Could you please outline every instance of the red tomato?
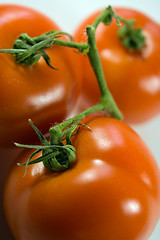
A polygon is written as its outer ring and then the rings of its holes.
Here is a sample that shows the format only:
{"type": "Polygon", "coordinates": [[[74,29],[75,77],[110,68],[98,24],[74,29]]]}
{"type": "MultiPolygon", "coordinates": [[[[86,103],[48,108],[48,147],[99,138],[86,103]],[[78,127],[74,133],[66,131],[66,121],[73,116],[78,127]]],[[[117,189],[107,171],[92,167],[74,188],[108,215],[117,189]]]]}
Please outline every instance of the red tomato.
{"type": "MultiPolygon", "coordinates": [[[[71,111],[74,105],[80,90],[80,84],[81,80],[80,73],[78,69],[78,63],[79,57],[73,50],[58,46],[55,46],[50,49],[46,50],[51,59],[51,64],[60,70],[54,70],[50,68],[42,58],[33,66],[23,66],[20,64],[16,63],[13,56],[9,54],[0,54],[0,87],[1,91],[0,98],[0,145],[4,146],[13,144],[14,141],[23,142],[34,142],[36,135],[27,122],[30,117],[34,122],[44,133],[48,130],[50,126],[56,122],[62,121],[71,111]]],[[[32,37],[38,36],[51,30],[59,30],[58,26],[51,20],[42,14],[32,9],[23,6],[11,5],[0,5],[0,49],[8,49],[13,48],[14,41],[18,38],[20,34],[25,33],[32,37]]]]}
{"type": "MultiPolygon", "coordinates": [[[[120,16],[126,19],[135,19],[136,21],[135,27],[141,27],[146,38],[145,47],[139,52],[133,52],[129,51],[123,46],[118,37],[118,27],[114,19],[110,26],[105,26],[102,22],[98,27],[96,33],[96,41],[106,81],[111,92],[124,116],[124,120],[130,123],[141,123],[150,119],[160,113],[160,43],[160,27],[156,22],[142,13],[131,9],[119,8],[115,8],[115,12],[120,16]]],[[[82,110],[83,109],[95,104],[98,100],[100,96],[98,86],[94,74],[87,57],[82,55],[82,61],[84,73],[83,76],[84,81],[82,99],[80,102],[82,110]]],[[[86,42],[85,28],[87,24],[91,25],[100,13],[99,11],[91,15],[80,24],[74,35],[75,41],[82,42],[86,42]]]]}
{"type": "MultiPolygon", "coordinates": [[[[27,175],[23,178],[24,172],[24,167],[19,167],[15,164],[10,173],[5,187],[4,202],[4,207],[7,220],[15,239],[20,240],[79,240],[122,240],[126,239],[133,240],[147,240],[151,234],[157,222],[160,215],[160,178],[158,166],[153,156],[141,138],[126,124],[115,119],[107,118],[102,116],[87,118],[84,121],[91,130],[84,127],[83,126],[73,140],[73,145],[77,151],[77,162],[72,168],[61,173],[51,172],[45,169],[42,162],[28,167],[27,175]]],[[[24,151],[22,155],[16,160],[25,163],[32,151],[24,151]]]]}

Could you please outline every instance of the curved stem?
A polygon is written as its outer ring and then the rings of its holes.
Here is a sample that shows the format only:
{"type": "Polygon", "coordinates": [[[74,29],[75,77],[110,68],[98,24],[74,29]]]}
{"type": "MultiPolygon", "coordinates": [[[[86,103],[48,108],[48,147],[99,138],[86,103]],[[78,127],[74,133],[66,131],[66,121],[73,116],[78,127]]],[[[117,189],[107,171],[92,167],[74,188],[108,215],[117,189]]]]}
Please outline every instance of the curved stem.
{"type": "Polygon", "coordinates": [[[89,60],[94,71],[97,79],[101,94],[101,97],[107,96],[105,95],[108,94],[108,90],[104,76],[104,74],[102,68],[101,62],[99,56],[96,45],[95,32],[95,28],[92,26],[88,26],[86,27],[86,31],[88,38],[89,49],[88,56],[89,60]]]}
{"type": "Polygon", "coordinates": [[[80,119],[90,114],[98,111],[102,111],[106,109],[105,108],[103,104],[99,103],[100,104],[95,105],[92,107],[91,107],[77,115],[62,122],[57,125],[52,127],[49,129],[50,133],[50,140],[51,144],[55,143],[55,139],[60,138],[61,134],[63,130],[64,129],[73,124],[80,119]],[[57,133],[57,136],[54,135],[57,133]],[[58,135],[59,133],[59,137],[58,135]]]}
{"type": "MultiPolygon", "coordinates": [[[[111,7],[107,7],[94,22],[91,27],[89,24],[86,28],[86,32],[88,39],[87,43],[80,44],[71,42],[68,43],[64,41],[64,45],[67,46],[74,47],[82,51],[82,52],[88,49],[88,50],[87,54],[92,67],[95,73],[98,83],[100,90],[101,95],[99,104],[98,104],[94,106],[67,120],[55,126],[50,128],[50,140],[51,144],[58,144],[58,139],[60,139],[62,134],[63,129],[64,129],[70,125],[71,125],[80,119],[89,114],[99,111],[107,111],[111,116],[116,118],[118,119],[122,119],[122,115],[115,102],[107,86],[104,75],[99,55],[96,44],[95,32],[100,22],[105,21],[109,14],[111,14],[115,15],[111,7]]],[[[59,40],[55,39],[54,41],[58,43],[57,45],[62,43],[62,40],[59,40]]]]}
{"type": "Polygon", "coordinates": [[[92,27],[96,29],[100,23],[105,21],[107,17],[112,15],[112,7],[110,6],[108,7],[104,9],[106,10],[102,11],[102,13],[96,18],[97,19],[93,22],[92,27]]]}
{"type": "Polygon", "coordinates": [[[86,30],[87,32],[89,48],[88,56],[91,64],[95,73],[98,83],[100,90],[101,96],[100,101],[103,106],[105,106],[105,110],[107,110],[111,115],[112,116],[118,119],[122,119],[122,115],[117,106],[107,86],[104,75],[100,59],[97,48],[96,43],[95,34],[96,28],[95,28],[92,26],[87,26],[86,30]]]}

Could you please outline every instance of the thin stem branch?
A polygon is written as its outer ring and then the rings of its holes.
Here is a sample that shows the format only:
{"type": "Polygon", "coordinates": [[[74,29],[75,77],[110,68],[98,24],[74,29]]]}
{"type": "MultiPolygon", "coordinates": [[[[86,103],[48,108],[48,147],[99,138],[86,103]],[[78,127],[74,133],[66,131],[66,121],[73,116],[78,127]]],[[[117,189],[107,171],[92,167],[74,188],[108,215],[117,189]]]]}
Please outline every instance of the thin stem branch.
{"type": "Polygon", "coordinates": [[[88,49],[88,43],[87,42],[82,44],[76,42],[72,42],[58,39],[54,39],[54,45],[64,46],[72,48],[78,49],[78,50],[83,52],[84,50],[88,49]]]}
{"type": "Polygon", "coordinates": [[[104,9],[106,10],[102,11],[102,13],[96,18],[97,19],[93,22],[92,27],[96,29],[100,23],[104,21],[108,15],[112,13],[112,7],[110,6],[106,8],[104,9]]]}
{"type": "Polygon", "coordinates": [[[109,91],[106,83],[102,67],[98,52],[96,45],[95,32],[96,29],[92,26],[87,26],[86,29],[87,34],[88,38],[88,43],[90,47],[89,49],[88,56],[89,60],[94,71],[97,79],[101,94],[102,98],[103,97],[107,95],[108,95],[108,91],[109,91]]]}
{"type": "Polygon", "coordinates": [[[81,118],[82,118],[90,114],[95,112],[104,110],[106,108],[102,105],[104,104],[99,103],[99,104],[93,106],[84,111],[77,115],[62,122],[57,125],[50,128],[50,133],[52,133],[56,128],[60,130],[61,131],[70,125],[71,125],[77,121],[81,118]]]}

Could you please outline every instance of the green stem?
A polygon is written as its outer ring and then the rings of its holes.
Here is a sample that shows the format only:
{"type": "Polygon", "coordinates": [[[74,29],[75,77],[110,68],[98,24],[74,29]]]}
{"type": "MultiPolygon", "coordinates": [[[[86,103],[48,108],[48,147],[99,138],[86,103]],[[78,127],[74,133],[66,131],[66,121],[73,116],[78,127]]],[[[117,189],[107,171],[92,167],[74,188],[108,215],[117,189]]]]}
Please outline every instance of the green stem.
{"type": "Polygon", "coordinates": [[[108,90],[104,76],[101,63],[97,49],[96,45],[95,32],[95,28],[92,26],[88,26],[86,27],[86,31],[88,38],[88,42],[89,48],[88,57],[92,67],[95,73],[97,79],[101,94],[101,97],[108,95],[108,90]]]}
{"type": "Polygon", "coordinates": [[[109,23],[110,24],[110,21],[112,17],[112,13],[113,11],[111,6],[108,7],[104,9],[106,10],[102,11],[102,12],[96,19],[93,23],[92,26],[95,30],[101,22],[106,22],[107,25],[109,23]],[[109,20],[109,22],[107,21],[109,20]]]}
{"type": "Polygon", "coordinates": [[[96,76],[100,90],[101,94],[101,96],[99,104],[95,105],[96,106],[91,107],[77,115],[55,126],[50,128],[50,140],[51,144],[57,144],[59,139],[61,138],[62,130],[66,128],[85,116],[98,111],[107,111],[112,116],[118,119],[122,119],[122,115],[117,106],[107,86],[103,72],[103,71],[96,44],[95,33],[97,24],[96,22],[95,27],[91,26],[86,26],[86,31],[88,39],[88,46],[89,50],[87,54],[96,76]]]}
{"type": "Polygon", "coordinates": [[[94,112],[103,111],[105,110],[105,108],[103,104],[99,103],[99,104],[93,106],[84,111],[77,115],[64,121],[53,127],[52,127],[49,129],[50,133],[50,140],[51,144],[57,144],[59,139],[61,138],[62,131],[69,126],[73,124],[78,121],[78,120],[83,118],[88,115],[94,113],[94,112]]]}
{"type": "Polygon", "coordinates": [[[101,18],[104,19],[108,13],[108,8],[98,17],[97,21],[94,22],[92,26],[87,25],[86,29],[86,33],[88,38],[88,42],[83,45],[81,45],[81,50],[84,46],[89,49],[88,53],[87,54],[92,67],[95,73],[98,83],[100,90],[101,96],[99,104],[95,105],[96,106],[91,107],[70,119],[67,120],[55,126],[50,128],[50,138],[51,144],[56,143],[54,142],[58,143],[58,139],[59,139],[62,133],[63,129],[74,123],[85,116],[95,112],[102,111],[107,111],[111,116],[116,118],[118,119],[122,119],[122,115],[115,102],[107,86],[104,75],[101,63],[96,44],[95,32],[98,25],[101,21],[101,18]]]}
{"type": "Polygon", "coordinates": [[[84,43],[82,44],[75,42],[71,42],[63,40],[55,39],[54,41],[54,45],[64,46],[66,47],[78,49],[80,52],[83,52],[88,49],[88,43],[84,43]]]}
{"type": "Polygon", "coordinates": [[[86,31],[87,32],[89,48],[88,57],[90,61],[92,67],[95,73],[97,79],[101,94],[100,103],[105,106],[105,108],[104,110],[108,111],[111,115],[112,116],[118,119],[122,119],[122,115],[117,106],[107,86],[103,71],[102,66],[97,48],[96,44],[96,40],[95,36],[96,28],[95,28],[92,26],[87,26],[86,31]]]}

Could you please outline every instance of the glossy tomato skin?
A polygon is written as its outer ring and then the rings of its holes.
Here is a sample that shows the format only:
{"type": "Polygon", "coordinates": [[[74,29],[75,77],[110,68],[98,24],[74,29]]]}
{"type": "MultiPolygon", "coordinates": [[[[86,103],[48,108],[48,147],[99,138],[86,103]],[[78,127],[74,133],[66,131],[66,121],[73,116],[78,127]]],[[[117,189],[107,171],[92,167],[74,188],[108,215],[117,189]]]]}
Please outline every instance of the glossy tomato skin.
{"type": "MultiPolygon", "coordinates": [[[[103,24],[99,25],[96,32],[96,38],[97,46],[102,64],[106,81],[111,92],[124,116],[124,120],[129,123],[139,124],[148,120],[160,113],[160,64],[159,66],[160,58],[160,29],[159,24],[154,21],[150,18],[142,13],[131,9],[119,8],[115,8],[115,12],[120,16],[126,19],[135,19],[136,21],[135,27],[142,27],[146,38],[145,47],[138,53],[132,52],[125,49],[117,36],[118,27],[114,19],[110,26],[106,26],[103,24]]],[[[84,72],[83,79],[84,78],[82,99],[80,102],[81,108],[90,106],[98,102],[100,96],[97,83],[93,71],[90,66],[87,56],[82,56],[82,60],[84,72]]],[[[97,18],[101,11],[98,11],[84,20],[77,29],[74,35],[75,41],[82,42],[86,41],[85,28],[87,24],[91,25],[96,18],[97,18]]]]}
{"type": "MultiPolygon", "coordinates": [[[[7,220],[13,234],[16,240],[78,240],[143,240],[147,240],[151,234],[157,222],[160,215],[160,178],[158,165],[148,148],[142,140],[132,129],[122,122],[117,120],[100,116],[102,117],[96,117],[86,118],[84,122],[92,129],[89,130],[83,126],[73,140],[73,144],[76,148],[77,152],[77,163],[70,169],[61,173],[56,173],[50,172],[44,168],[42,163],[29,166],[27,174],[24,178],[24,168],[14,165],[10,173],[5,187],[4,200],[4,207],[7,220]]],[[[16,160],[19,162],[25,162],[31,152],[26,151],[16,160]]]]}
{"type": "MultiPolygon", "coordinates": [[[[0,86],[1,90],[0,97],[0,145],[4,146],[13,145],[13,141],[26,143],[27,142],[34,142],[36,135],[27,122],[30,117],[43,133],[45,133],[53,123],[62,121],[71,111],[74,106],[80,90],[81,80],[80,73],[78,69],[78,63],[79,57],[74,53],[72,49],[68,49],[64,47],[55,46],[47,50],[47,52],[51,59],[51,64],[60,70],[54,70],[48,67],[48,66],[42,58],[33,66],[23,66],[16,63],[13,56],[9,54],[0,54],[0,63],[1,67],[0,72],[0,86]],[[75,66],[75,61],[77,65],[77,69],[75,66]]],[[[14,41],[18,38],[21,33],[26,33],[32,37],[40,35],[51,30],[60,30],[54,22],[44,15],[32,9],[23,6],[13,5],[0,5],[0,48],[3,49],[13,48],[14,41]]],[[[64,36],[63,39],[68,40],[64,36]]]]}

